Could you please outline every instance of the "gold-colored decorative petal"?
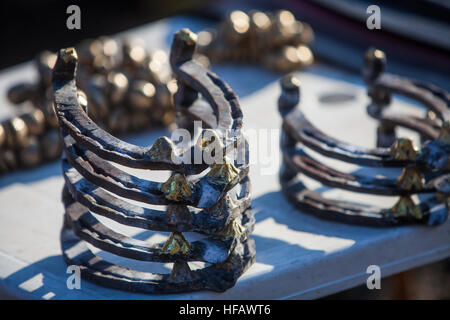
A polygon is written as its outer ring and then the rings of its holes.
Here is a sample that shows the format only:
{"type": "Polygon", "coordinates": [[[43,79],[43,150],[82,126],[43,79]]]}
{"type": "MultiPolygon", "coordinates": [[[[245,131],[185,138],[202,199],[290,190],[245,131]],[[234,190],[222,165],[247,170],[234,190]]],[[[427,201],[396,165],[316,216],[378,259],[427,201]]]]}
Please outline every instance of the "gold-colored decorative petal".
{"type": "Polygon", "coordinates": [[[422,219],[423,216],[420,207],[414,203],[414,201],[408,196],[401,196],[399,199],[389,211],[394,217],[404,217],[411,216],[417,219],[422,219]]]}
{"type": "Polygon", "coordinates": [[[416,151],[412,140],[407,138],[399,138],[394,142],[391,148],[391,156],[393,159],[400,160],[415,160],[417,156],[417,151],[416,151]]]}
{"type": "Polygon", "coordinates": [[[161,249],[163,253],[170,254],[172,255],[181,253],[182,254],[187,254],[189,251],[191,247],[190,243],[186,240],[182,233],[178,232],[172,232],[169,238],[165,243],[161,249]]]}
{"type": "Polygon", "coordinates": [[[63,49],[60,50],[60,55],[63,60],[63,61],[67,63],[71,61],[77,61],[78,59],[78,57],[75,48],[71,47],[63,49]]]}
{"type": "Polygon", "coordinates": [[[174,201],[180,201],[192,195],[194,188],[194,184],[188,180],[185,174],[179,173],[173,173],[166,182],[161,185],[160,189],[165,195],[166,199],[174,201]]]}
{"type": "Polygon", "coordinates": [[[213,165],[213,166],[209,172],[208,171],[207,177],[213,180],[215,183],[220,184],[227,184],[234,180],[239,173],[239,169],[236,168],[233,163],[231,163],[228,159],[224,158],[224,163],[220,164],[217,163],[213,165]]]}
{"type": "Polygon", "coordinates": [[[398,178],[396,182],[397,186],[403,190],[421,190],[424,184],[424,176],[423,174],[418,168],[414,167],[404,167],[401,174],[398,178]]]}
{"type": "Polygon", "coordinates": [[[235,219],[234,220],[225,226],[217,235],[221,236],[222,237],[230,237],[239,238],[244,232],[245,228],[235,219]]]}

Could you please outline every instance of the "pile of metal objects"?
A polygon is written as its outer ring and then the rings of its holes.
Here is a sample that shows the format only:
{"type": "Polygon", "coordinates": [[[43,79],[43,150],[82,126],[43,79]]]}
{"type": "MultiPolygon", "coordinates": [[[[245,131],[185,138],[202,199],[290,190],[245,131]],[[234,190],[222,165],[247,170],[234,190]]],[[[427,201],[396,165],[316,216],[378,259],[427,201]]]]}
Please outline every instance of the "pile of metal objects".
{"type": "Polygon", "coordinates": [[[199,33],[199,43],[198,52],[209,58],[212,62],[239,61],[258,63],[278,72],[287,72],[311,65],[315,58],[309,47],[314,38],[314,34],[311,27],[306,23],[298,21],[290,11],[284,10],[266,13],[259,11],[251,11],[247,13],[237,10],[230,13],[216,29],[206,30],[199,33]]]}
{"type": "MultiPolygon", "coordinates": [[[[101,127],[113,134],[121,134],[156,126],[171,124],[174,118],[173,95],[176,90],[176,83],[171,74],[167,56],[162,49],[149,53],[139,39],[126,39],[121,43],[106,36],[93,40],[85,40],[76,47],[79,57],[79,67],[77,75],[77,86],[81,105],[89,105],[88,114],[101,127]]],[[[45,50],[36,58],[35,63],[39,78],[35,83],[19,83],[8,90],[8,100],[22,109],[21,114],[7,120],[0,124],[0,174],[22,167],[32,167],[49,160],[60,157],[62,145],[58,130],[58,123],[53,104],[53,91],[51,85],[51,72],[56,60],[56,54],[45,50]]]]}
{"type": "Polygon", "coordinates": [[[60,50],[53,72],[53,83],[55,106],[65,151],[62,163],[65,186],[63,192],[65,215],[61,238],[63,256],[68,264],[80,266],[82,278],[109,287],[136,292],[165,293],[204,290],[223,291],[233,286],[241,274],[254,262],[255,254],[254,242],[250,237],[255,222],[251,208],[250,183],[248,176],[248,146],[241,131],[243,117],[237,97],[228,85],[216,75],[193,60],[197,36],[186,28],[174,34],[170,60],[179,88],[174,98],[180,121],[190,131],[188,124],[197,119],[206,127],[198,138],[194,137],[187,144],[164,137],[158,139],[149,147],[141,147],[124,142],[103,130],[88,116],[78,94],[75,75],[78,62],[76,51],[72,48],[60,50]],[[145,262],[173,263],[171,273],[142,272],[106,261],[88,248],[88,244],[117,256],[145,262]],[[171,233],[165,243],[152,244],[116,232],[96,218],[95,214],[108,218],[121,224],[147,230],[171,233]],[[172,174],[165,183],[146,180],[120,169],[111,162],[127,167],[151,170],[170,170],[172,174]],[[222,152],[218,162],[208,163],[204,155],[213,151],[222,152]],[[237,144],[242,146],[243,161],[237,161],[231,156],[237,144]],[[185,232],[193,232],[204,237],[193,241],[187,239],[185,232]],[[192,160],[199,151],[202,156],[200,162],[180,161],[175,159],[192,160]],[[128,200],[141,202],[142,206],[128,200]]]}
{"type": "Polygon", "coordinates": [[[363,76],[368,86],[371,102],[367,108],[368,114],[379,122],[377,133],[377,148],[368,149],[338,140],[317,129],[297,106],[300,100],[300,89],[298,80],[291,76],[286,77],[281,81],[282,93],[279,99],[279,110],[283,118],[283,132],[281,142],[283,157],[283,170],[279,173],[282,189],[287,198],[300,209],[323,218],[351,223],[381,226],[417,223],[435,226],[444,223],[448,217],[450,204],[450,97],[448,92],[430,85],[384,72],[386,61],[385,54],[381,50],[370,49],[366,54],[363,76]],[[390,208],[382,208],[352,201],[328,199],[319,193],[308,189],[301,179],[301,175],[314,179],[323,185],[360,193],[387,196],[399,196],[397,202],[390,208]],[[330,158],[361,166],[375,167],[402,168],[401,174],[396,177],[384,177],[363,175],[339,171],[315,159],[308,149],[330,158]],[[406,114],[396,113],[390,103],[393,93],[412,98],[426,107],[426,114],[423,118],[406,114]],[[396,127],[403,127],[415,131],[420,135],[422,143],[420,148],[416,148],[410,138],[396,138],[396,127]],[[419,203],[412,198],[414,194],[420,194],[419,203]]]}

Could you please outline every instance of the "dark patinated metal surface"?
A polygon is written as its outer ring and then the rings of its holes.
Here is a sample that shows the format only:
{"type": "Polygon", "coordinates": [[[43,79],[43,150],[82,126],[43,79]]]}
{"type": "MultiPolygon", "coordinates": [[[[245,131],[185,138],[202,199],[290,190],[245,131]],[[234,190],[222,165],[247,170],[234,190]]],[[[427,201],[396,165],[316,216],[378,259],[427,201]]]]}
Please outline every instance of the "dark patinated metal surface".
{"type": "Polygon", "coordinates": [[[450,179],[449,94],[441,89],[409,79],[383,73],[385,62],[384,53],[372,50],[366,54],[366,67],[363,73],[364,78],[369,87],[369,96],[373,99],[368,108],[368,114],[381,122],[377,131],[378,137],[378,148],[368,149],[338,140],[317,129],[306,117],[297,106],[300,100],[300,83],[290,75],[281,80],[282,93],[279,99],[279,111],[283,118],[283,131],[281,142],[283,165],[280,175],[282,189],[287,198],[300,209],[323,218],[351,223],[380,226],[419,223],[435,226],[442,223],[448,218],[450,201],[450,179]],[[351,201],[329,199],[314,191],[308,189],[301,179],[301,174],[313,179],[324,185],[360,193],[389,196],[399,196],[398,200],[392,208],[381,208],[351,201]],[[309,153],[308,148],[327,157],[362,166],[404,168],[398,177],[377,177],[343,172],[318,161],[309,153]],[[420,117],[393,113],[388,107],[393,93],[405,95],[423,104],[435,117],[420,117]],[[411,140],[395,137],[395,126],[401,126],[415,131],[420,134],[423,143],[420,149],[415,148],[411,140]],[[417,205],[410,196],[421,193],[425,195],[417,205]]]}
{"type": "Polygon", "coordinates": [[[229,87],[219,77],[192,60],[196,44],[196,35],[185,28],[174,35],[170,61],[180,87],[175,99],[180,116],[186,121],[201,120],[206,130],[211,130],[228,154],[238,145],[243,145],[244,161],[231,160],[225,156],[223,162],[191,164],[174,161],[173,155],[207,150],[193,140],[187,149],[165,137],[160,137],[151,147],[141,147],[127,143],[106,132],[88,117],[77,96],[75,76],[78,59],[74,48],[60,50],[53,72],[53,84],[56,110],[65,152],[62,161],[63,174],[66,182],[63,192],[63,201],[66,209],[64,226],[61,233],[61,240],[64,257],[68,264],[79,265],[85,278],[105,286],[138,292],[167,293],[201,290],[223,291],[234,285],[240,275],[253,263],[255,255],[254,241],[249,237],[254,225],[250,196],[250,182],[248,176],[248,146],[241,133],[242,114],[237,97],[229,87]],[[87,247],[87,243],[116,255],[136,260],[163,263],[174,262],[171,274],[159,274],[134,270],[110,263],[94,255],[87,247]],[[164,244],[150,244],[118,233],[99,221],[93,214],[98,214],[122,224],[139,228],[172,233],[164,244]],[[143,179],[128,173],[114,166],[111,162],[134,168],[172,171],[172,175],[163,183],[143,179]],[[188,243],[182,233],[187,231],[203,234],[206,238],[188,243]],[[125,199],[135,200],[150,205],[164,206],[159,210],[133,204],[125,199]],[[187,262],[206,262],[205,268],[191,270],[187,262]]]}

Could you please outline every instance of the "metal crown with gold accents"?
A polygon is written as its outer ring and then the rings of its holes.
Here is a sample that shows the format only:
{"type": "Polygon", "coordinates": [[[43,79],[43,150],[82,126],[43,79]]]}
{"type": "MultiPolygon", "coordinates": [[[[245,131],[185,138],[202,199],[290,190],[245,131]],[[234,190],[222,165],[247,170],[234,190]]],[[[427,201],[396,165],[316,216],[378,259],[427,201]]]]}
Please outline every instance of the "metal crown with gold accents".
{"type": "Polygon", "coordinates": [[[281,81],[282,93],[279,99],[279,110],[283,118],[283,129],[281,143],[283,158],[283,167],[280,173],[282,189],[287,198],[299,209],[323,218],[351,223],[381,226],[420,223],[432,226],[442,224],[448,218],[450,201],[450,166],[449,115],[450,95],[443,90],[427,84],[389,74],[384,72],[386,60],[383,51],[371,49],[366,53],[363,76],[369,88],[370,103],[367,109],[369,115],[379,121],[377,133],[377,148],[368,149],[338,140],[317,129],[297,106],[300,100],[300,82],[290,75],[281,81]],[[385,196],[399,196],[397,202],[390,208],[382,208],[352,201],[333,200],[307,188],[298,174],[302,174],[325,185],[354,192],[385,196]],[[314,159],[306,150],[311,150],[327,157],[362,166],[402,168],[402,172],[396,177],[383,177],[363,175],[340,171],[314,159]],[[392,93],[403,95],[422,103],[426,108],[426,116],[422,118],[393,112],[389,106],[392,93]],[[422,143],[421,148],[416,148],[411,139],[397,138],[394,131],[397,126],[404,127],[416,132],[420,135],[422,143]],[[416,203],[411,196],[420,193],[420,203],[416,203]]]}
{"type": "Polygon", "coordinates": [[[254,220],[250,205],[250,182],[248,176],[248,146],[241,132],[242,114],[237,97],[228,85],[217,76],[192,59],[196,44],[196,35],[185,28],[175,34],[171,50],[170,62],[178,83],[175,103],[179,116],[178,123],[187,128],[196,119],[206,126],[202,133],[210,133],[225,153],[221,161],[206,163],[203,157],[200,163],[180,162],[173,155],[183,156],[188,152],[205,152],[213,142],[201,136],[192,138],[186,146],[162,136],[151,147],[141,147],[124,142],[106,132],[90,119],[78,100],[75,76],[78,60],[75,48],[61,49],[53,71],[53,82],[55,105],[65,152],[62,163],[65,186],[63,192],[65,218],[61,236],[63,255],[68,264],[80,266],[84,278],[105,286],[137,292],[164,293],[204,290],[223,291],[233,286],[241,274],[253,263],[255,255],[254,241],[249,236],[253,229],[254,220]],[[96,255],[88,248],[87,244],[121,257],[148,262],[173,263],[172,273],[156,273],[133,270],[107,261],[96,255]],[[150,244],[116,232],[98,220],[94,214],[103,216],[121,224],[171,234],[165,243],[150,244]],[[134,176],[114,166],[111,162],[127,167],[154,170],[169,170],[173,173],[166,182],[159,183],[134,176]],[[231,160],[227,154],[235,144],[243,144],[244,161],[231,160]],[[203,235],[202,239],[189,242],[184,232],[193,232],[203,235]],[[160,210],[134,204],[125,199],[165,208],[160,210]],[[205,266],[195,269],[190,266],[191,262],[202,262],[205,266]]]}

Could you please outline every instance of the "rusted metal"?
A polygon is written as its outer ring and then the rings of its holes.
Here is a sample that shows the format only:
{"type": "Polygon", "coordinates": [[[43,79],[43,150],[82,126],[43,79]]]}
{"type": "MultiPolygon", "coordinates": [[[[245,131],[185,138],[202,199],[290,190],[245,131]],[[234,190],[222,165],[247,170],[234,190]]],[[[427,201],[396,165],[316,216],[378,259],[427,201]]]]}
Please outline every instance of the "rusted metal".
{"type": "MultiPolygon", "coordinates": [[[[173,154],[184,154],[181,146],[166,137],[161,137],[150,147],[140,147],[126,143],[103,130],[89,118],[77,96],[76,73],[78,58],[74,48],[60,50],[53,72],[54,100],[65,152],[62,165],[65,182],[63,201],[66,209],[64,226],[61,233],[61,241],[66,263],[79,265],[85,278],[102,285],[135,292],[164,293],[203,290],[223,291],[234,285],[240,275],[253,263],[255,255],[254,241],[249,236],[253,229],[254,222],[250,198],[250,182],[248,176],[248,163],[228,159],[225,152],[223,162],[191,164],[174,162],[173,154]],[[160,274],[138,271],[111,264],[94,255],[87,247],[87,243],[116,255],[137,260],[163,263],[174,262],[171,274],[160,274]],[[119,234],[96,219],[93,214],[101,215],[122,224],[139,228],[171,233],[167,241],[161,244],[150,244],[119,234]],[[157,170],[171,170],[172,174],[167,181],[160,183],[139,178],[113,166],[110,161],[130,167],[157,170]],[[203,234],[207,237],[190,243],[182,234],[189,231],[203,234]],[[166,206],[166,210],[150,209],[130,202],[125,199],[138,201],[149,205],[166,206]],[[198,261],[208,263],[204,268],[191,270],[188,262],[198,261]]],[[[246,159],[248,155],[248,147],[241,133],[242,113],[236,95],[219,77],[193,60],[197,37],[186,28],[175,34],[172,46],[170,61],[178,82],[178,90],[176,94],[177,108],[185,119],[202,120],[209,131],[221,142],[220,146],[227,152],[237,144],[244,142],[246,159]],[[209,105],[197,98],[199,92],[209,105]],[[215,121],[211,121],[211,113],[215,115],[215,121]]],[[[126,48],[128,67],[135,68],[141,54],[126,48]]],[[[199,148],[204,152],[211,142],[193,141],[189,150],[199,148]]]]}
{"type": "Polygon", "coordinates": [[[283,132],[281,142],[283,162],[280,178],[283,192],[290,201],[300,209],[323,218],[351,223],[380,226],[416,223],[434,226],[445,222],[449,213],[450,177],[450,145],[448,141],[449,94],[438,88],[412,80],[384,73],[385,59],[384,53],[378,50],[370,50],[366,55],[366,66],[363,75],[369,87],[369,96],[373,99],[368,108],[368,114],[381,122],[378,132],[378,148],[368,149],[338,140],[317,129],[297,106],[300,100],[300,82],[291,76],[287,76],[281,81],[282,93],[279,99],[279,111],[283,118],[283,132]],[[351,201],[329,199],[315,191],[309,190],[301,179],[301,174],[313,179],[324,185],[360,193],[389,196],[401,196],[392,208],[381,208],[351,201]],[[335,169],[315,159],[308,152],[308,148],[325,156],[361,166],[382,167],[403,167],[401,174],[396,177],[386,177],[368,176],[344,172],[335,169]],[[422,118],[396,114],[389,110],[390,97],[393,93],[405,95],[418,101],[435,114],[437,118],[422,118]],[[406,127],[420,133],[423,142],[420,148],[416,148],[410,139],[386,136],[385,125],[406,127]],[[415,203],[411,196],[418,193],[423,194],[419,203],[415,203]],[[386,147],[384,142],[392,140],[392,144],[386,147]]]}

